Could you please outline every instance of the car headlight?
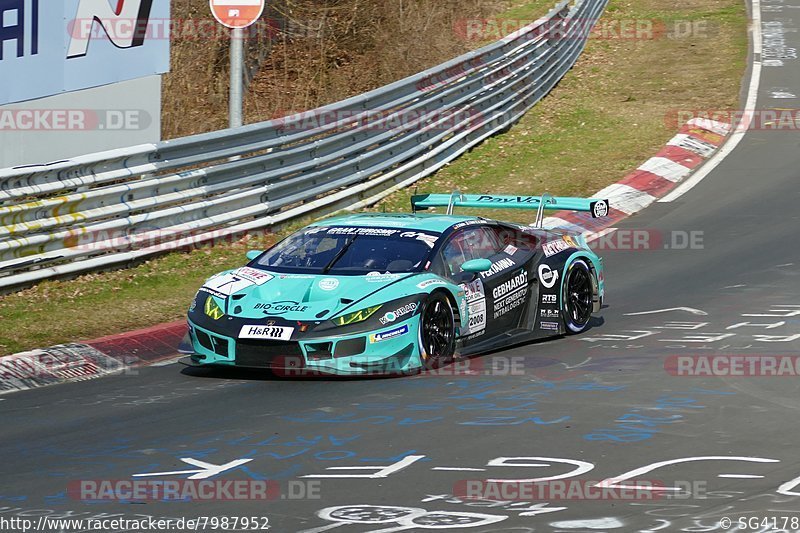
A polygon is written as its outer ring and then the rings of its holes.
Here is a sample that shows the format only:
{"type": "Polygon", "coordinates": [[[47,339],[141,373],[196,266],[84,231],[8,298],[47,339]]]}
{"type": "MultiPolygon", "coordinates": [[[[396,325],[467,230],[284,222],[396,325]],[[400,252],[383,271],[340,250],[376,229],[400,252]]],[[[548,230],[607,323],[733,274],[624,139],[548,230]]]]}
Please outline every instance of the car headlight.
{"type": "Polygon", "coordinates": [[[214,320],[218,320],[224,316],[224,312],[214,300],[212,296],[209,295],[205,301],[204,310],[206,315],[214,320]]]}
{"type": "Polygon", "coordinates": [[[335,318],[332,321],[338,326],[344,326],[362,322],[368,319],[378,311],[381,307],[381,304],[373,307],[368,307],[355,312],[346,314],[335,318]]]}

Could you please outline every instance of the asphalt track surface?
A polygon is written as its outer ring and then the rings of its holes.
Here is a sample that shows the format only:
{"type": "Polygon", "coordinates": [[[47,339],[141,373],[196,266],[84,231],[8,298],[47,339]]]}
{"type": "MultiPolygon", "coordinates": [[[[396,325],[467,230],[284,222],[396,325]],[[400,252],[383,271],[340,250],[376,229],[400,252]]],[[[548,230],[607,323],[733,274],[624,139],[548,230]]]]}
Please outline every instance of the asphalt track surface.
{"type": "MultiPolygon", "coordinates": [[[[800,355],[800,301],[800,247],[796,246],[800,212],[800,134],[786,131],[750,131],[736,150],[708,177],[676,202],[655,204],[618,227],[649,230],[651,250],[603,251],[607,269],[607,306],[588,333],[500,351],[433,375],[377,380],[280,380],[252,372],[215,373],[172,365],[147,368],[125,375],[10,394],[0,400],[0,519],[26,518],[48,531],[57,529],[38,518],[257,517],[259,529],[267,519],[272,531],[376,532],[446,530],[483,532],[614,531],[800,531],[800,457],[797,452],[800,390],[798,377],[679,376],[675,356],[800,355]],[[272,500],[205,501],[87,502],[67,489],[80,480],[125,480],[134,474],[198,470],[180,458],[195,459],[218,465],[239,459],[251,460],[208,479],[212,480],[278,481],[272,500]],[[539,482],[546,492],[517,501],[512,493],[484,493],[498,502],[453,497],[464,493],[466,480],[554,478],[565,483],[539,482]],[[597,492],[588,490],[603,479],[632,477],[643,489],[597,492]],[[681,244],[686,235],[702,235],[702,248],[665,250],[664,244],[681,244]]],[[[797,100],[772,98],[800,88],[796,59],[785,59],[785,67],[764,67],[758,108],[790,107],[797,100]]],[[[765,23],[782,21],[784,30],[794,30],[799,0],[790,0],[764,13],[765,23]]],[[[784,46],[798,48],[798,33],[786,31],[784,46]]],[[[198,531],[232,530],[206,521],[198,531]]],[[[2,531],[20,531],[20,522],[4,522],[2,531]]],[[[190,473],[150,477],[166,480],[186,479],[190,473]]],[[[525,484],[501,483],[506,490],[525,489],[525,484]]]]}

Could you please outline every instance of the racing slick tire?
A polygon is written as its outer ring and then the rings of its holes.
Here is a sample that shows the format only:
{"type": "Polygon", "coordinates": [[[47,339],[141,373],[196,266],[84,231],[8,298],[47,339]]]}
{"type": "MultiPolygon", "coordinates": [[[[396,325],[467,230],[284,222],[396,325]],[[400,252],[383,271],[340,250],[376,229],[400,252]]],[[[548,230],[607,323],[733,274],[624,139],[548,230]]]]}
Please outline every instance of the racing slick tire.
{"type": "Polygon", "coordinates": [[[427,369],[437,368],[452,361],[455,351],[456,342],[455,333],[455,321],[452,307],[447,297],[440,292],[434,292],[429,297],[420,314],[419,333],[419,345],[423,366],[427,369]]]}
{"type": "Polygon", "coordinates": [[[577,334],[585,330],[591,317],[593,306],[593,287],[590,268],[583,259],[575,259],[566,270],[563,284],[562,305],[562,313],[565,326],[568,334],[577,334]]]}

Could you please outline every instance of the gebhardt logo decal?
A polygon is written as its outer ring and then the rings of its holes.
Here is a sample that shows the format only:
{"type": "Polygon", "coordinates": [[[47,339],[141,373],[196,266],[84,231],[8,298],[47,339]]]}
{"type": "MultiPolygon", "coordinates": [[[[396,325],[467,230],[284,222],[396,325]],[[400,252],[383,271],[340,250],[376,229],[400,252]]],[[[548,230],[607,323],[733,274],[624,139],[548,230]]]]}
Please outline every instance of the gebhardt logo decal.
{"type": "Polygon", "coordinates": [[[521,273],[500,285],[493,290],[493,297],[496,301],[500,299],[512,292],[523,287],[527,286],[528,276],[527,271],[523,270],[521,273]]]}

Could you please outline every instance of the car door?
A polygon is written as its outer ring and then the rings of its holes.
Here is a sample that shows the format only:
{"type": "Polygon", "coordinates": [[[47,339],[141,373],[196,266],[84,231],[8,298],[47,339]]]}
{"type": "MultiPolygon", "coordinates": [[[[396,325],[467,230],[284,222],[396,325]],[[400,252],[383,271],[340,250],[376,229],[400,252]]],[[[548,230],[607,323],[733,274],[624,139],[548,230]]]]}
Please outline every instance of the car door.
{"type": "MultiPolygon", "coordinates": [[[[433,271],[459,285],[465,291],[469,317],[467,323],[462,325],[461,336],[465,346],[485,342],[508,331],[518,319],[520,314],[519,304],[496,310],[494,291],[517,278],[517,283],[524,281],[527,285],[527,275],[519,263],[500,241],[498,228],[488,224],[466,226],[453,233],[443,245],[432,266],[433,271]],[[461,270],[462,263],[474,259],[489,259],[493,264],[489,271],[478,273],[465,272],[461,270]]],[[[504,295],[497,303],[502,304],[508,300],[511,293],[504,295]]]]}
{"type": "Polygon", "coordinates": [[[512,268],[510,277],[501,280],[500,284],[492,290],[492,318],[498,321],[499,327],[504,327],[510,330],[527,330],[531,332],[535,331],[539,294],[539,290],[534,265],[539,243],[537,237],[525,231],[521,228],[503,224],[494,226],[503,254],[515,262],[516,266],[512,268]]]}

